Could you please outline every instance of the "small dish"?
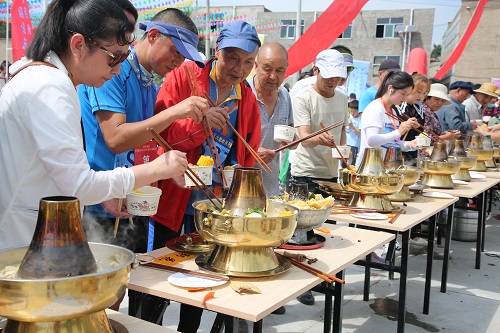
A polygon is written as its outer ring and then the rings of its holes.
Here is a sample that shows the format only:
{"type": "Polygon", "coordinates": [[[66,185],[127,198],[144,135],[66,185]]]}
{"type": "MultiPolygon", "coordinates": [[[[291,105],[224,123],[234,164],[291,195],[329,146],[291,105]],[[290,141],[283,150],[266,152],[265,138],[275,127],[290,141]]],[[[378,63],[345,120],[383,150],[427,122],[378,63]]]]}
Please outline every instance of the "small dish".
{"type": "Polygon", "coordinates": [[[174,273],[167,278],[168,282],[175,286],[187,288],[205,288],[219,286],[228,283],[229,279],[227,281],[223,280],[218,280],[182,273],[174,273]]]}
{"type": "Polygon", "coordinates": [[[388,218],[385,214],[375,213],[361,213],[359,214],[352,214],[350,215],[357,218],[366,219],[377,220],[381,220],[388,219],[388,218]]]}
{"type": "Polygon", "coordinates": [[[450,194],[439,192],[426,192],[422,194],[422,196],[434,198],[451,199],[453,199],[453,196],[450,194]]]}
{"type": "Polygon", "coordinates": [[[453,180],[453,184],[458,185],[467,185],[469,184],[465,181],[461,180],[453,180]]]}
{"type": "Polygon", "coordinates": [[[194,253],[200,253],[209,252],[213,250],[215,244],[208,244],[204,242],[204,241],[198,233],[193,233],[189,234],[185,234],[173,239],[169,240],[164,244],[170,249],[176,251],[194,253]]]}
{"type": "Polygon", "coordinates": [[[480,173],[474,172],[469,172],[471,178],[474,179],[485,179],[486,177],[486,176],[480,173]]]}

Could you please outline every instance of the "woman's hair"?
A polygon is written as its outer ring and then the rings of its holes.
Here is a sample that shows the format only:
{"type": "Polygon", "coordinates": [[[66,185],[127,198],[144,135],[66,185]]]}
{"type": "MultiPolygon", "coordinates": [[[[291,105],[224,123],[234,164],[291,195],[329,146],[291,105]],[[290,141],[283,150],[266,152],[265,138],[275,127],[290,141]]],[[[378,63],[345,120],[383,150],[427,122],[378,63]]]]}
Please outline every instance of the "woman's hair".
{"type": "MultiPolygon", "coordinates": [[[[133,33],[134,29],[134,23],[128,20],[124,10],[131,11],[130,7],[126,8],[123,7],[124,1],[94,0],[53,0],[47,8],[47,10],[34,34],[33,39],[27,51],[27,57],[35,61],[43,61],[49,51],[53,51],[59,56],[67,50],[71,32],[76,32],[97,42],[109,40],[114,40],[120,45],[125,45],[131,42],[127,36],[128,33],[133,33]]],[[[87,46],[91,49],[97,47],[85,38],[87,46]]]]}
{"type": "Polygon", "coordinates": [[[389,71],[382,82],[382,83],[378,90],[375,99],[383,96],[387,91],[390,84],[396,90],[405,89],[409,87],[414,87],[414,83],[412,77],[408,73],[401,71],[389,71]]]}
{"type": "Polygon", "coordinates": [[[428,93],[430,89],[430,81],[425,75],[417,73],[414,73],[411,75],[414,83],[414,89],[413,87],[412,93],[416,93],[420,88],[428,93]]]}

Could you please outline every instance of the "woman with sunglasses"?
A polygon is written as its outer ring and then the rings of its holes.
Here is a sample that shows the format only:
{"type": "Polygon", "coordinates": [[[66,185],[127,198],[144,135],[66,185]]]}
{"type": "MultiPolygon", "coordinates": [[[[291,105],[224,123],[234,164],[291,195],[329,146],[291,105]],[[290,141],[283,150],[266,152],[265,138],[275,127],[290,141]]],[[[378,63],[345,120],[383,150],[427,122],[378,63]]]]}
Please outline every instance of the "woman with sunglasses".
{"type": "Polygon", "coordinates": [[[50,3],[27,51],[27,58],[33,61],[30,66],[20,69],[4,87],[1,93],[0,118],[0,177],[3,185],[0,194],[0,249],[28,245],[35,229],[40,198],[50,196],[73,196],[79,198],[81,206],[98,203],[113,198],[123,198],[134,189],[158,180],[180,176],[185,172],[187,161],[183,153],[176,151],[169,152],[147,164],[126,168],[97,172],[91,170],[85,154],[80,115],[80,105],[75,87],[80,84],[98,87],[121,71],[118,64],[126,58],[129,44],[133,41],[134,24],[128,19],[122,7],[112,0],[55,0],[50,3]]]}

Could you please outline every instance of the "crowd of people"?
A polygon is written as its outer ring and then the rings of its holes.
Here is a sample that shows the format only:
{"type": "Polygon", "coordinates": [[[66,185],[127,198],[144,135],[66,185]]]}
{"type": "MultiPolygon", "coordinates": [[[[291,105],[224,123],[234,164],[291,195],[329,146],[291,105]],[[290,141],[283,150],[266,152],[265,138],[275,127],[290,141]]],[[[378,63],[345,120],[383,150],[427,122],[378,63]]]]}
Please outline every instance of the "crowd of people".
{"type": "MultiPolygon", "coordinates": [[[[422,74],[402,72],[398,62],[389,58],[380,64],[377,84],[363,91],[358,101],[355,94],[348,94],[344,86],[354,68],[352,51],[340,45],[319,52],[313,65],[290,90],[284,84],[288,63],[287,49],[273,40],[262,45],[254,27],[245,21],[235,21],[224,25],[217,40],[214,58],[204,61],[198,50],[198,31],[192,20],[180,10],[171,8],[160,12],[148,23],[140,26],[145,33],[137,42],[133,33],[139,15],[129,0],[90,0],[83,2],[55,0],[50,3],[24,58],[12,66],[10,81],[1,89],[0,120],[0,177],[5,181],[0,197],[0,249],[28,245],[35,229],[39,199],[48,196],[76,196],[84,208],[83,221],[88,239],[124,246],[136,252],[144,252],[165,246],[166,242],[182,234],[195,231],[192,203],[204,197],[199,191],[185,186],[183,175],[189,163],[195,163],[201,155],[210,155],[210,147],[202,123],[203,117],[209,122],[223,166],[261,167],[232,130],[236,129],[273,171],[262,173],[267,195],[279,195],[290,182],[309,184],[309,192],[320,193],[316,180],[338,182],[339,160],[332,157],[332,147],[346,145],[350,147],[349,164],[360,166],[366,148],[395,146],[401,148],[408,163],[414,163],[418,157],[415,140],[417,127],[424,125],[437,135],[436,140],[453,140],[470,131],[491,135],[494,141],[500,141],[500,123],[498,116],[498,86],[488,82],[475,86],[471,82],[455,81],[449,87],[422,74]],[[119,200],[135,189],[158,181],[162,193],[157,214],[151,217],[134,217],[134,229],[122,222],[116,238],[111,236],[116,217],[127,219],[131,217],[119,200]],[[287,152],[285,164],[275,151],[280,145],[273,137],[274,125],[294,126],[300,138],[337,122],[342,125],[304,141],[287,152]],[[156,147],[148,128],[154,128],[174,148],[147,162],[134,159],[136,149],[156,147]],[[193,73],[197,84],[216,104],[211,106],[206,97],[192,95],[188,73],[193,73]],[[153,73],[166,77],[160,87],[155,86],[153,73]]],[[[130,298],[144,303],[136,316],[159,324],[169,300],[138,293],[129,293],[130,298]]],[[[179,332],[197,332],[203,309],[182,304],[178,328],[179,332]]],[[[310,291],[297,298],[302,304],[315,304],[310,291]]],[[[0,67],[2,79],[7,76],[5,68],[11,66],[4,61],[0,67]]],[[[222,181],[215,177],[214,192],[221,188],[222,181]]],[[[280,307],[275,313],[284,313],[286,309],[280,307]]]]}

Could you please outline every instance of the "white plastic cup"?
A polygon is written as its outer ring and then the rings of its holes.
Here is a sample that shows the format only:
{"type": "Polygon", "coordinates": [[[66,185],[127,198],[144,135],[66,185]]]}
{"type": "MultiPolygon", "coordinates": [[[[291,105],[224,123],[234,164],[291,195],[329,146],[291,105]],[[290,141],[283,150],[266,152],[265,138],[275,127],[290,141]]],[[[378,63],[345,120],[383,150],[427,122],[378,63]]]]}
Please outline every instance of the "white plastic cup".
{"type": "MultiPolygon", "coordinates": [[[[348,146],[337,146],[338,149],[344,158],[349,158],[350,154],[350,147],[348,146]]],[[[341,157],[338,152],[337,149],[333,148],[332,149],[332,157],[335,158],[340,159],[341,157]]]]}
{"type": "Polygon", "coordinates": [[[158,188],[150,186],[144,186],[126,195],[127,205],[127,210],[130,214],[138,216],[150,216],[156,214],[158,207],[159,202],[162,191],[158,188]]]}
{"type": "Polygon", "coordinates": [[[231,185],[233,179],[234,173],[234,169],[227,169],[223,170],[225,178],[227,182],[227,185],[225,182],[223,188],[226,189],[228,189],[231,185]]]}
{"type": "Polygon", "coordinates": [[[488,123],[491,119],[491,116],[483,116],[482,120],[484,123],[488,123]]]}
{"type": "Polygon", "coordinates": [[[291,143],[296,133],[296,129],[293,127],[285,125],[275,125],[274,128],[274,141],[279,142],[291,143]]]}
{"type": "MultiPolygon", "coordinates": [[[[213,166],[190,166],[190,168],[200,179],[205,185],[211,185],[212,183],[212,172],[213,166]]],[[[186,186],[194,186],[201,185],[197,179],[193,176],[192,176],[195,181],[196,179],[196,185],[187,175],[188,170],[185,175],[184,174],[186,186]]]]}

